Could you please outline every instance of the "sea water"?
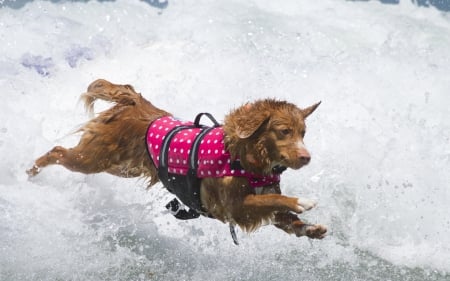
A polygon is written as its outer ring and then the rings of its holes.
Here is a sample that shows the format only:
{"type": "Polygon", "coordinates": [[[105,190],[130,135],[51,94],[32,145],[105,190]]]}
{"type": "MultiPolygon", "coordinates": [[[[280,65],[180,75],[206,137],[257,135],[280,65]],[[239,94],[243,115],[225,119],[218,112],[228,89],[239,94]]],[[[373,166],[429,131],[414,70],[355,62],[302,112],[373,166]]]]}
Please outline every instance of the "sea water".
{"type": "MultiPolygon", "coordinates": [[[[450,14],[432,8],[418,7],[404,0],[397,5],[384,5],[378,2],[320,1],[124,1],[3,1],[0,10],[0,280],[422,280],[450,280],[450,14]],[[321,106],[307,120],[308,129],[305,142],[313,157],[310,165],[298,171],[286,171],[282,178],[282,190],[287,195],[318,199],[318,207],[301,216],[309,222],[326,224],[330,231],[321,242],[290,236],[271,226],[263,227],[251,235],[238,231],[239,246],[234,246],[227,226],[218,221],[205,218],[189,221],[179,221],[165,211],[164,205],[173,198],[160,184],[147,191],[145,181],[137,179],[120,179],[106,174],[88,175],[74,173],[57,166],[47,168],[30,180],[25,173],[36,158],[58,144],[70,147],[76,144],[79,136],[71,134],[88,119],[77,99],[96,78],[104,78],[116,83],[129,83],[156,105],[184,119],[193,119],[198,112],[210,112],[220,121],[230,109],[249,101],[268,97],[288,100],[303,108],[321,100],[321,106]]],[[[97,111],[107,108],[109,104],[99,103],[97,111]]]]}

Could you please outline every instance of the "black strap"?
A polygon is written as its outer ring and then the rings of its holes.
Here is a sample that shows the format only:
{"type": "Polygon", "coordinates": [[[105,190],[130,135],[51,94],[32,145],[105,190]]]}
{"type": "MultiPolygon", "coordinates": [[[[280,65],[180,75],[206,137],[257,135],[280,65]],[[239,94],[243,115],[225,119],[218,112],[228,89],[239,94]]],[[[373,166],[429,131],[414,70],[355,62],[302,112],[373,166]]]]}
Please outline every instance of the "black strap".
{"type": "Polygon", "coordinates": [[[198,134],[193,142],[189,156],[189,166],[188,177],[190,177],[189,181],[193,181],[193,177],[197,177],[198,161],[198,152],[200,144],[203,139],[209,132],[218,127],[220,127],[220,125],[213,116],[209,113],[199,113],[195,119],[194,124],[197,128],[201,128],[201,132],[198,134]],[[202,116],[206,116],[214,123],[214,127],[207,127],[200,125],[200,120],[202,116]]]}
{"type": "Polygon", "coordinates": [[[201,131],[196,137],[192,145],[190,154],[189,155],[189,170],[195,172],[195,174],[197,173],[198,163],[198,152],[200,144],[202,140],[206,135],[207,134],[214,129],[214,127],[210,127],[208,128],[202,128],[201,131]]]}
{"type": "Polygon", "coordinates": [[[167,204],[166,207],[177,219],[186,220],[198,218],[201,215],[193,209],[191,209],[187,210],[183,208],[181,204],[177,199],[178,198],[175,198],[167,204]]]}
{"type": "Polygon", "coordinates": [[[200,120],[202,116],[206,116],[207,117],[212,121],[214,125],[213,127],[219,127],[221,126],[211,114],[206,112],[202,112],[204,113],[199,113],[196,117],[194,121],[194,123],[195,127],[199,128],[204,126],[200,125],[200,120]]]}
{"type": "Polygon", "coordinates": [[[170,143],[174,136],[179,132],[185,129],[189,129],[193,127],[194,126],[180,126],[172,129],[165,137],[163,143],[162,141],[159,159],[158,176],[162,183],[167,187],[169,187],[168,164],[168,152],[170,143]]]}
{"type": "Polygon", "coordinates": [[[233,242],[235,245],[239,245],[239,243],[236,233],[235,229],[235,225],[230,223],[229,226],[231,236],[233,240],[233,242]]]}

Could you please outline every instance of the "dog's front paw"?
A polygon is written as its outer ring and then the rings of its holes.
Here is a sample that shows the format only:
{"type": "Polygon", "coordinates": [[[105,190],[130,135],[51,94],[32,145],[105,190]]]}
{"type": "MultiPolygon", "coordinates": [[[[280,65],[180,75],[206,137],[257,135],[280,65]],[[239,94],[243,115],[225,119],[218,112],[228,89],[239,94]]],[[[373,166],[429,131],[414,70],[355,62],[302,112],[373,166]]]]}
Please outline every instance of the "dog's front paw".
{"type": "Polygon", "coordinates": [[[318,224],[314,224],[316,225],[307,225],[305,228],[305,235],[310,238],[313,239],[322,239],[325,237],[327,230],[326,226],[318,224]]]}
{"type": "Polygon", "coordinates": [[[309,224],[305,224],[299,221],[298,223],[294,224],[294,230],[297,237],[306,236],[312,239],[322,239],[326,236],[327,229],[325,226],[318,224],[313,225],[309,224]]]}
{"type": "Polygon", "coordinates": [[[297,205],[296,212],[298,213],[302,213],[306,210],[310,210],[311,209],[317,205],[317,203],[315,200],[309,199],[297,199],[297,205]]]}

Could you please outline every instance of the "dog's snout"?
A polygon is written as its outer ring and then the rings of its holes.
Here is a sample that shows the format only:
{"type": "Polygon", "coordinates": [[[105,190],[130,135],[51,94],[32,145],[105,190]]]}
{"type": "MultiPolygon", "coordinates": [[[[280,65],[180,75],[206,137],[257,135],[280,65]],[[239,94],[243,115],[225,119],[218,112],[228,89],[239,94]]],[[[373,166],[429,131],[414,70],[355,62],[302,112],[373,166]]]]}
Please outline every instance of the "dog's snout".
{"type": "Polygon", "coordinates": [[[298,157],[300,161],[303,165],[305,165],[309,163],[311,159],[311,155],[309,153],[306,149],[301,149],[299,150],[298,151],[298,157]]]}

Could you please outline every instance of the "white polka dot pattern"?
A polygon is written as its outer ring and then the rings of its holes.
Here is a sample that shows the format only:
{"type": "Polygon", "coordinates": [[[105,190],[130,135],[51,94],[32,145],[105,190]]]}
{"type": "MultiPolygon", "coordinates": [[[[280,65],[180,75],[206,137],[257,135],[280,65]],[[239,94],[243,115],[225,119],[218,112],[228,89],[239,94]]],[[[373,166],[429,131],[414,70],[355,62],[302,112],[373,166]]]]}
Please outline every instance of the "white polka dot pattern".
{"type": "MultiPolygon", "coordinates": [[[[197,174],[197,178],[213,177],[234,176],[247,177],[251,187],[259,187],[280,182],[280,175],[276,174],[265,176],[252,174],[243,170],[233,170],[230,165],[231,159],[229,152],[225,150],[224,142],[223,127],[217,127],[208,132],[199,145],[198,165],[197,174]]],[[[169,146],[168,159],[168,172],[173,174],[186,175],[189,168],[189,155],[192,145],[196,136],[201,132],[201,128],[190,128],[178,132],[173,138],[169,146]]],[[[150,156],[157,168],[159,165],[159,156],[163,140],[166,134],[176,127],[187,125],[193,125],[192,122],[181,121],[169,116],[155,120],[151,125],[147,133],[147,143],[150,156]]]]}

